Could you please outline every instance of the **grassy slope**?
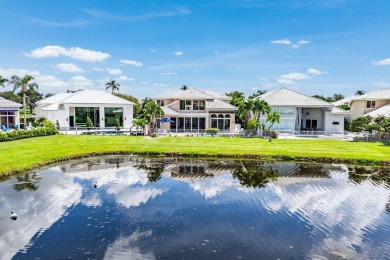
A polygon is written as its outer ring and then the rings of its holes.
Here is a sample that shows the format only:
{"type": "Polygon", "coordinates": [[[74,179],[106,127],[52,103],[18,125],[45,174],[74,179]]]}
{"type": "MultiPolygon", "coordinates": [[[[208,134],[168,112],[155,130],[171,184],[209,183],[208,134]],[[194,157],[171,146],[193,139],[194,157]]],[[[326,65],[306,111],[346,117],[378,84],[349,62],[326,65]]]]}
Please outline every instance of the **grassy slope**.
{"type": "Polygon", "coordinates": [[[83,154],[120,151],[137,152],[170,152],[204,154],[250,155],[260,155],[302,157],[323,157],[349,159],[390,160],[390,147],[382,143],[370,143],[321,140],[292,140],[280,139],[269,142],[265,139],[193,137],[171,137],[152,139],[141,137],[117,136],[86,136],[58,135],[57,136],[41,137],[1,143],[0,175],[6,175],[15,170],[19,171],[30,168],[35,165],[44,162],[71,156],[83,154]]]}

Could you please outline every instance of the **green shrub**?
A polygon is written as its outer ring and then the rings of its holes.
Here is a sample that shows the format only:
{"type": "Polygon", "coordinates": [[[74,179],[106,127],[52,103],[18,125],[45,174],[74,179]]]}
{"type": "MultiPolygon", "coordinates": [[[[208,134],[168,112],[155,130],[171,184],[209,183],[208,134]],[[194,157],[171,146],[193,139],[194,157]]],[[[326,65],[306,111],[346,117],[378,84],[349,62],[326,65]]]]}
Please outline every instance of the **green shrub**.
{"type": "Polygon", "coordinates": [[[0,142],[14,141],[15,140],[23,139],[42,136],[55,135],[57,132],[52,122],[48,120],[45,120],[46,126],[42,127],[35,128],[30,130],[24,130],[8,132],[4,133],[0,133],[0,142]]]}
{"type": "Polygon", "coordinates": [[[94,126],[92,121],[90,117],[87,117],[86,123],[86,127],[89,128],[93,127],[94,126]]]}
{"type": "Polygon", "coordinates": [[[371,122],[372,121],[372,117],[368,116],[364,116],[356,118],[355,119],[351,121],[350,126],[350,131],[355,132],[360,132],[366,130],[368,126],[371,122]]]}
{"type": "Polygon", "coordinates": [[[255,119],[252,119],[248,121],[247,128],[249,130],[258,130],[260,127],[261,126],[259,121],[255,119]]]}
{"type": "Polygon", "coordinates": [[[273,138],[278,138],[278,132],[276,131],[271,131],[270,133],[270,137],[273,138]]]}
{"type": "Polygon", "coordinates": [[[212,136],[213,136],[219,133],[219,129],[217,128],[207,128],[206,131],[206,133],[211,135],[212,136]]]}
{"type": "Polygon", "coordinates": [[[119,130],[120,128],[120,124],[119,119],[116,119],[115,122],[116,129],[119,130]]]}

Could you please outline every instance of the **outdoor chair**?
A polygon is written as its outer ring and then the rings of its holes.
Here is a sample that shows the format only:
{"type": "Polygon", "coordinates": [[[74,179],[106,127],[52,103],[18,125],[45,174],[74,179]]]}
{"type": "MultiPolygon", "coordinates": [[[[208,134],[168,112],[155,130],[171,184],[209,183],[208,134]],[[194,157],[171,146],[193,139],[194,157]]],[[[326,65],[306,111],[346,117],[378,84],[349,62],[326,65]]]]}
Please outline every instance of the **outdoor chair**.
{"type": "Polygon", "coordinates": [[[8,129],[5,125],[1,125],[1,129],[3,132],[7,132],[8,130],[8,129]]]}

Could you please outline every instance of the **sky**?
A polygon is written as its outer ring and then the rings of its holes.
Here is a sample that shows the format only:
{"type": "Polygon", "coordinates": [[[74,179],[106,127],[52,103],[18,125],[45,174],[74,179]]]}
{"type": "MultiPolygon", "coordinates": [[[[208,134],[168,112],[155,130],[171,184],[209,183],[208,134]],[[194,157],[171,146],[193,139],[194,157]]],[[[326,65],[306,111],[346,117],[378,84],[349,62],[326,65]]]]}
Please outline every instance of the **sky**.
{"type": "MultiPolygon", "coordinates": [[[[319,1],[309,0],[217,0],[213,1],[191,0],[185,1],[169,0],[131,1],[53,0],[26,1],[0,0],[0,75],[7,78],[13,75],[32,75],[43,93],[56,93],[83,88],[105,90],[105,83],[112,79],[120,83],[120,92],[142,98],[155,96],[164,91],[178,89],[184,85],[223,92],[240,91],[248,95],[260,90],[270,91],[282,87],[292,89],[308,95],[319,95],[330,96],[336,93],[351,96],[358,90],[370,91],[381,88],[390,88],[390,0],[334,0],[319,1]]],[[[6,86],[2,91],[11,90],[13,86],[6,86]]]]}

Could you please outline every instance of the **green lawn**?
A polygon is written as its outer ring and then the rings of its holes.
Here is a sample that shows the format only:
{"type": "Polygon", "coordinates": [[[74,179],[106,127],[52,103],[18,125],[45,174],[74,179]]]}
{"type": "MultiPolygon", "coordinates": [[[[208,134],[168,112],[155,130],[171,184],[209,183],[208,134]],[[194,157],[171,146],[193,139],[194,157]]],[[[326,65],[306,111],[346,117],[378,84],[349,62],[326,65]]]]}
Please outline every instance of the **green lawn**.
{"type": "Polygon", "coordinates": [[[236,155],[286,156],[291,157],[332,158],[380,161],[390,161],[390,145],[381,143],[348,142],[344,141],[318,140],[305,140],[277,139],[270,142],[266,139],[249,138],[197,137],[167,137],[151,139],[143,137],[117,136],[87,136],[58,135],[54,136],[41,137],[1,143],[0,175],[7,175],[25,170],[47,162],[69,157],[93,153],[116,152],[140,152],[163,153],[177,153],[209,155],[216,155],[221,154],[236,155]]]}

